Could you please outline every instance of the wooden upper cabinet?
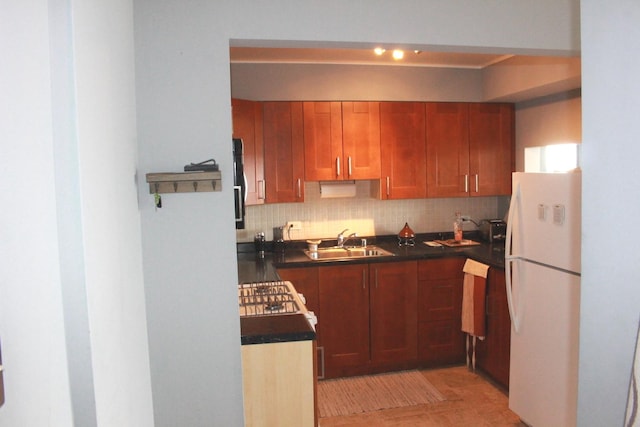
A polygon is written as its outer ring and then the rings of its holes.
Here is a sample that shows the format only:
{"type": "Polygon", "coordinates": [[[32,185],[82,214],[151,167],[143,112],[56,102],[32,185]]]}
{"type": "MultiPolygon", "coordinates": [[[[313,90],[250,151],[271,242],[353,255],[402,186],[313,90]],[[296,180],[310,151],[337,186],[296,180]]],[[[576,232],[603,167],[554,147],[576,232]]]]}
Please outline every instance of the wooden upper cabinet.
{"type": "Polygon", "coordinates": [[[241,138],[243,142],[244,154],[244,170],[247,182],[247,186],[246,205],[252,205],[263,204],[265,199],[264,172],[264,153],[263,140],[262,105],[260,102],[237,99],[232,99],[233,138],[241,138]]]}
{"type": "Polygon", "coordinates": [[[305,159],[305,179],[309,181],[330,180],[342,179],[344,173],[343,162],[342,137],[342,115],[340,102],[304,102],[304,137],[305,159]]]}
{"type": "Polygon", "coordinates": [[[380,177],[379,117],[378,102],[304,102],[305,179],[309,181],[334,180],[376,179],[380,177]]]}
{"type": "Polygon", "coordinates": [[[426,103],[426,130],[427,152],[427,193],[429,197],[460,197],[469,195],[469,144],[468,103],[426,103]]]}
{"type": "Polygon", "coordinates": [[[303,133],[303,109],[302,102],[263,102],[264,169],[265,173],[266,203],[304,202],[304,156],[303,133]]]}
{"type": "Polygon", "coordinates": [[[471,186],[470,195],[476,196],[511,195],[511,174],[514,170],[514,108],[512,104],[498,104],[482,103],[482,104],[469,104],[469,146],[470,160],[469,165],[471,186]]]}
{"type": "Polygon", "coordinates": [[[345,179],[380,179],[380,123],[379,102],[342,102],[342,132],[343,152],[346,174],[345,179]]]}
{"type": "Polygon", "coordinates": [[[417,102],[380,102],[380,141],[381,163],[380,196],[385,199],[426,198],[427,177],[426,168],[425,119],[425,103],[417,102]]]}
{"type": "Polygon", "coordinates": [[[429,197],[452,197],[509,195],[511,191],[511,174],[514,170],[513,151],[513,104],[474,103],[426,103],[426,125],[428,185],[427,193],[429,197]]]}

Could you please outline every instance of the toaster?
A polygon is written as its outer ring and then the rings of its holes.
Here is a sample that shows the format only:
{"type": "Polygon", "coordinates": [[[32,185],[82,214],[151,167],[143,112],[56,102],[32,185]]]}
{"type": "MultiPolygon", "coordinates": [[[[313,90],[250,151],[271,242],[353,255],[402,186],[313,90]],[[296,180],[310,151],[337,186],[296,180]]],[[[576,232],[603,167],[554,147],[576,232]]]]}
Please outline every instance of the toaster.
{"type": "Polygon", "coordinates": [[[497,219],[485,219],[480,222],[479,229],[482,240],[490,243],[497,242],[501,242],[505,240],[506,236],[506,224],[503,220],[497,219]]]}

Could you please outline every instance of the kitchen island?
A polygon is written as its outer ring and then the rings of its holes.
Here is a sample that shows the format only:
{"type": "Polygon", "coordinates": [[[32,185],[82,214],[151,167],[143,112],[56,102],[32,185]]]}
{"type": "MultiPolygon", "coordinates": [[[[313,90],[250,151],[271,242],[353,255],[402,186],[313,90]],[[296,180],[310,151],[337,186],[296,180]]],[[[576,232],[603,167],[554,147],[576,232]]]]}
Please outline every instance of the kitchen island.
{"type": "Polygon", "coordinates": [[[251,261],[239,259],[240,273],[239,294],[242,356],[244,411],[245,426],[311,427],[317,425],[315,358],[315,331],[304,313],[306,311],[297,297],[291,296],[293,311],[280,314],[281,307],[289,306],[290,298],[283,301],[282,297],[296,291],[279,283],[273,264],[262,258],[255,258],[251,261]],[[254,304],[265,311],[256,313],[254,304]],[[282,294],[283,290],[290,293],[282,294]]]}

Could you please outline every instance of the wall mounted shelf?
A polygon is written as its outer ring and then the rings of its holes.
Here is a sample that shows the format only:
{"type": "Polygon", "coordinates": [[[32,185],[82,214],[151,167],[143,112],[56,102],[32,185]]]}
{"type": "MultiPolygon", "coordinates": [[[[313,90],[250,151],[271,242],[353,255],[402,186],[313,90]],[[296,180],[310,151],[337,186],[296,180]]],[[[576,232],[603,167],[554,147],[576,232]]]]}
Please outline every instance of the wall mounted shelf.
{"type": "Polygon", "coordinates": [[[149,184],[149,191],[151,194],[172,193],[201,192],[222,191],[221,171],[213,172],[197,172],[175,173],[150,173],[146,174],[146,180],[149,184]]]}

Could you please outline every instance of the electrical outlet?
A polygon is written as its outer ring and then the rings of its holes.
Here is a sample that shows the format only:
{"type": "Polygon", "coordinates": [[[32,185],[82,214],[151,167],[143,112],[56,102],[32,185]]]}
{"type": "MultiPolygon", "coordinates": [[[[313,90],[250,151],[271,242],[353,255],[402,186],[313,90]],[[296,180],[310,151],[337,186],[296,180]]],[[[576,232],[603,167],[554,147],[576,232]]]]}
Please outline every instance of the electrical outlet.
{"type": "Polygon", "coordinates": [[[300,221],[288,221],[286,225],[286,227],[290,230],[302,230],[302,222],[300,221]]]}

